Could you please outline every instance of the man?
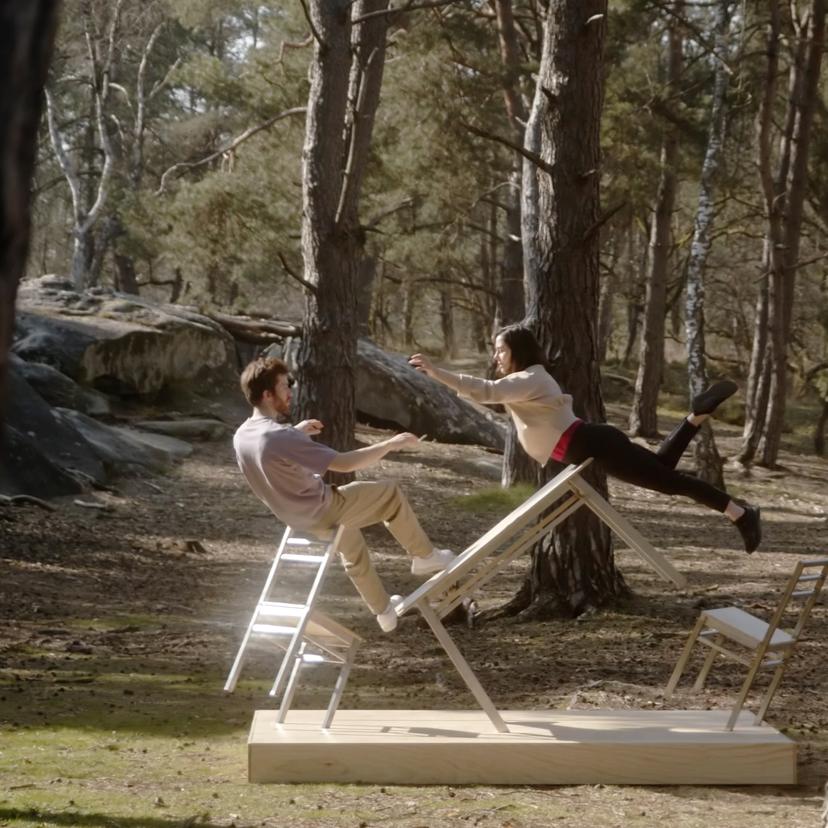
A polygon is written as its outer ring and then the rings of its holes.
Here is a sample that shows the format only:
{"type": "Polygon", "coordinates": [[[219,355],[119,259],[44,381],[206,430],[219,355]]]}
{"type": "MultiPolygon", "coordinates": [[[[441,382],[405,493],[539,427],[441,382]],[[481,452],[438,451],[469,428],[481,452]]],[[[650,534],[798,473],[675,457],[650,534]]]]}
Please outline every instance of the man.
{"type": "Polygon", "coordinates": [[[414,575],[428,575],[444,569],[456,558],[451,551],[434,547],[421,527],[408,502],[395,482],[355,482],[341,487],[326,485],[321,477],[326,471],[351,472],[373,465],[391,451],[414,446],[419,440],[414,434],[402,433],[370,446],[347,452],[339,452],[310,438],[323,430],[323,424],[317,419],[305,420],[294,426],[278,423],[277,418],[289,416],[292,384],[286,364],[277,358],[260,358],[247,365],[241,376],[241,388],[254,412],[236,431],[233,442],[238,464],[253,491],[278,518],[288,525],[315,534],[325,534],[338,525],[346,527],[341,537],[339,552],[347,574],[385,632],[391,632],[397,625],[396,605],[402,597],[387,594],[371,562],[360,528],[383,522],[412,558],[411,570],[414,575]]]}

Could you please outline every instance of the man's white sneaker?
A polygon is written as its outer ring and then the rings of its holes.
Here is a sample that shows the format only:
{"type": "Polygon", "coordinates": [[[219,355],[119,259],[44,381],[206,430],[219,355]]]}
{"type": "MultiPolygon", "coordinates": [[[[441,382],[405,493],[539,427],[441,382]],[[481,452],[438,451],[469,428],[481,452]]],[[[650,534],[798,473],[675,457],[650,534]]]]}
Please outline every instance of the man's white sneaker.
{"type": "Polygon", "coordinates": [[[399,595],[392,595],[386,608],[383,612],[376,615],[378,623],[383,632],[387,633],[391,632],[397,627],[398,621],[398,617],[395,610],[396,606],[403,601],[403,597],[399,595]]]}
{"type": "Polygon", "coordinates": [[[434,548],[429,556],[412,558],[411,571],[413,575],[423,575],[435,573],[446,569],[457,557],[451,550],[434,548]]]}

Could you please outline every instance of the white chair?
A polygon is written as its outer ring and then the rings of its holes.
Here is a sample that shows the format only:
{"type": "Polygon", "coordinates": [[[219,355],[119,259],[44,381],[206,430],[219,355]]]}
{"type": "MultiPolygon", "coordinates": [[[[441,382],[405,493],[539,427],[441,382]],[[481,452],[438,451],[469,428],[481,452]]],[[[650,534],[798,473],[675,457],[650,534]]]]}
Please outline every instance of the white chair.
{"type": "Polygon", "coordinates": [[[315,608],[327,571],[336,554],[343,529],[339,527],[331,539],[324,540],[306,536],[287,527],[227,679],[224,689],[229,693],[234,690],[250,645],[254,639],[263,639],[276,645],[276,649],[285,652],[269,695],[274,698],[284,691],[277,716],[277,723],[283,723],[291,707],[302,666],[326,663],[339,666],[339,672],[322,725],[323,730],[329,729],[349,676],[361,638],[325,614],[315,608]],[[281,585],[281,577],[287,567],[298,567],[306,571],[310,579],[307,597],[303,603],[279,601],[273,594],[281,585]]]}
{"type": "Polygon", "coordinates": [[[671,696],[689,660],[694,644],[698,641],[710,648],[693,688],[697,692],[702,689],[715,659],[720,653],[748,666],[748,673],[726,725],[727,730],[733,729],[756,677],[761,669],[773,668],[773,674],[755,716],[754,725],[760,724],[763,720],[803,628],[825,582],[828,571],[828,559],[798,561],[784,589],[777,609],[769,623],[736,606],[702,611],[665,689],[665,698],[671,696]],[[793,602],[797,603],[798,614],[795,626],[789,631],[780,626],[787,612],[794,612],[793,602]]]}

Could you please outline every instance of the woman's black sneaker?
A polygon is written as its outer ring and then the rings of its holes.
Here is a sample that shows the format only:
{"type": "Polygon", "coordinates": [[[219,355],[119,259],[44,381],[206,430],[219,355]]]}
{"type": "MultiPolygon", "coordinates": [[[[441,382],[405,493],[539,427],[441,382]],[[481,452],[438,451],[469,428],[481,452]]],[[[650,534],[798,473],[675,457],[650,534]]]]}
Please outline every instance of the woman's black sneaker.
{"type": "Polygon", "coordinates": [[[738,389],[737,384],[730,380],[722,380],[716,382],[711,385],[704,391],[694,396],[692,402],[692,412],[696,415],[705,414],[709,415],[713,413],[719,405],[735,393],[738,389]]]}
{"type": "Polygon", "coordinates": [[[746,552],[749,554],[753,553],[760,545],[762,536],[760,514],[760,508],[744,504],[744,514],[734,522],[741,535],[744,543],[746,552]]]}

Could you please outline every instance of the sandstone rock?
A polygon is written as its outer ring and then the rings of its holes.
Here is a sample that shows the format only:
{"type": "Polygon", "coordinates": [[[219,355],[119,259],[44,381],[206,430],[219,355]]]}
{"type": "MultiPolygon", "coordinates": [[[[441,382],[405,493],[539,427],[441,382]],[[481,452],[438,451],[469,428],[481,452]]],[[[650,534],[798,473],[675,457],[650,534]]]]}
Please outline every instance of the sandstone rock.
{"type": "Polygon", "coordinates": [[[16,332],[12,351],[25,360],[49,364],[76,381],[110,393],[152,396],[171,386],[192,386],[207,394],[220,392],[237,383],[235,347],[232,337],[217,323],[188,307],[156,304],[147,300],[103,290],[76,293],[64,282],[53,277],[22,282],[19,294],[16,332]]]}
{"type": "Polygon", "coordinates": [[[220,421],[213,419],[186,418],[182,419],[160,420],[137,420],[132,424],[140,430],[182,439],[205,441],[218,440],[229,437],[230,428],[220,421]]]}
{"type": "Polygon", "coordinates": [[[78,412],[65,409],[57,409],[62,417],[79,431],[93,447],[97,456],[110,473],[139,473],[143,471],[162,472],[168,469],[175,461],[188,454],[192,449],[181,441],[166,442],[173,438],[162,438],[158,435],[143,434],[123,427],[110,427],[78,412]]]}
{"type": "MultiPolygon", "coordinates": [[[[35,391],[12,366],[8,378],[8,398],[10,402],[6,412],[6,421],[9,427],[33,441],[38,451],[49,459],[50,464],[59,467],[71,475],[75,471],[80,480],[92,480],[101,484],[106,478],[106,471],[89,443],[72,423],[68,422],[35,391]]],[[[26,469],[18,468],[16,462],[10,459],[9,465],[15,476],[26,474],[26,469]]],[[[25,493],[44,497],[41,491],[29,491],[25,493]]]]}
{"type": "Polygon", "coordinates": [[[27,362],[12,353],[11,360],[19,374],[51,405],[74,409],[92,416],[107,415],[111,413],[110,403],[106,396],[91,389],[83,388],[51,365],[35,362],[27,362]]]}

